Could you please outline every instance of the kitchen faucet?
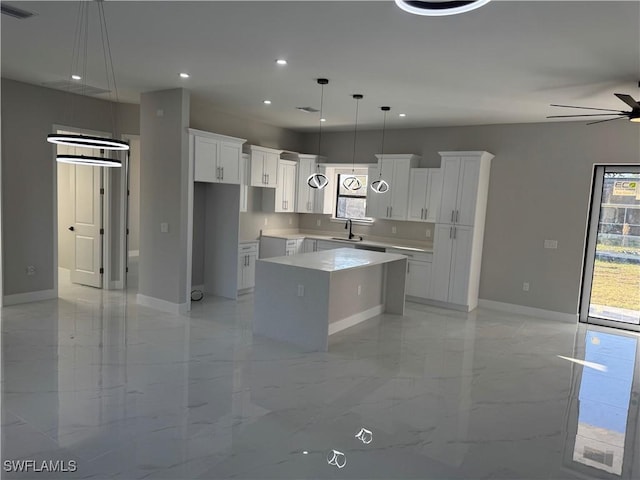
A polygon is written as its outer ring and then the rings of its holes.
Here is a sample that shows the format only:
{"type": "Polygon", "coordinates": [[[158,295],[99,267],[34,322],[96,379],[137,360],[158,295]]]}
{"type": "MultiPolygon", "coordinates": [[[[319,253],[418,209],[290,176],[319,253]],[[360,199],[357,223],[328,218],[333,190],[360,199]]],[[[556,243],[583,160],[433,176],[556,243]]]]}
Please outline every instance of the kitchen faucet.
{"type": "Polygon", "coordinates": [[[346,223],[345,224],[345,229],[349,228],[349,232],[348,239],[350,240],[354,238],[355,236],[352,232],[352,219],[347,219],[346,223]]]}

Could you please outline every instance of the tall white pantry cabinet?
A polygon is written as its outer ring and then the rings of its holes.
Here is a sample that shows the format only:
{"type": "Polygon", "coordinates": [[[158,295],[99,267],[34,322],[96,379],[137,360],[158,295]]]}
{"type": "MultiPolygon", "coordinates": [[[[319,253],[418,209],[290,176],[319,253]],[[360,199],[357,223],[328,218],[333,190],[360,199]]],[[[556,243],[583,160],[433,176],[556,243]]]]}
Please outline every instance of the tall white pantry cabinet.
{"type": "Polygon", "coordinates": [[[457,152],[439,152],[442,158],[441,167],[443,178],[442,194],[435,228],[432,273],[429,298],[461,310],[470,311],[477,307],[486,210],[492,154],[482,151],[459,151],[457,152]]]}

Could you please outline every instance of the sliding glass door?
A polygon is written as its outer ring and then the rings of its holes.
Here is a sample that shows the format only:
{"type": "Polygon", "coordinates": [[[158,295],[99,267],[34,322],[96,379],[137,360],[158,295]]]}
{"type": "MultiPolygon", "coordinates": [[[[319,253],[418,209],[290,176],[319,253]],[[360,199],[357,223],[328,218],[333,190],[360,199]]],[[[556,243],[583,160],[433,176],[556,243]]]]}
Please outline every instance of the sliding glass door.
{"type": "Polygon", "coordinates": [[[596,166],[594,172],[589,224],[583,273],[580,309],[580,321],[585,322],[640,331],[640,166],[596,166]]]}

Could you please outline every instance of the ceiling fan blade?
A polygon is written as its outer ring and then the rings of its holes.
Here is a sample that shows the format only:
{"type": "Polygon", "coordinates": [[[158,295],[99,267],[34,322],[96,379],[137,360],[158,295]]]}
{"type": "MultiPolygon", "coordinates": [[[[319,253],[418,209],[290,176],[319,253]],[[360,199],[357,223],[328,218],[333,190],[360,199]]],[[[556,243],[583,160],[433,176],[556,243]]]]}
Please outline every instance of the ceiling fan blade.
{"type": "Polygon", "coordinates": [[[618,112],[622,113],[622,111],[618,110],[610,109],[606,109],[590,107],[573,106],[569,105],[551,104],[551,106],[558,107],[570,108],[585,109],[593,110],[606,111],[618,112]]]}
{"type": "Polygon", "coordinates": [[[561,118],[582,117],[603,116],[619,115],[624,112],[619,112],[621,113],[611,113],[593,114],[589,114],[569,115],[560,115],[548,116],[545,118],[561,118]]]}
{"type": "Polygon", "coordinates": [[[585,125],[592,125],[594,124],[606,122],[620,119],[625,118],[629,118],[626,116],[619,116],[619,117],[608,119],[591,122],[590,122],[585,125]]]}
{"type": "Polygon", "coordinates": [[[640,110],[640,104],[629,95],[625,94],[623,94],[615,93],[614,95],[633,109],[636,110],[640,110]]]}

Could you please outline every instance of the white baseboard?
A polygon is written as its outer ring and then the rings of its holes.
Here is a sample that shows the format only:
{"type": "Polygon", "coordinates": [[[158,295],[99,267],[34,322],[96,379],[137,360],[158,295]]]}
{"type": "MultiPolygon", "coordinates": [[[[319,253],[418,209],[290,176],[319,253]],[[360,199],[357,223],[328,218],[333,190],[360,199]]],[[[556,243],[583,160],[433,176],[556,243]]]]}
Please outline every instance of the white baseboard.
{"type": "Polygon", "coordinates": [[[131,257],[138,257],[140,252],[138,251],[140,250],[129,250],[128,252],[128,256],[131,257]]]}
{"type": "Polygon", "coordinates": [[[559,312],[530,307],[507,303],[492,301],[483,299],[479,299],[479,306],[485,308],[511,313],[535,317],[552,320],[556,320],[569,323],[578,323],[578,318],[577,314],[572,314],[559,312]]]}
{"type": "Polygon", "coordinates": [[[459,305],[446,302],[419,297],[415,297],[410,295],[405,296],[406,301],[410,301],[416,303],[427,305],[453,310],[465,312],[469,312],[473,309],[463,305],[459,305]]]}
{"type": "Polygon", "coordinates": [[[29,292],[18,294],[7,295],[3,297],[3,306],[6,306],[20,304],[46,300],[57,298],[57,292],[54,288],[49,290],[45,290],[29,292]]]}
{"type": "Polygon", "coordinates": [[[384,308],[382,304],[374,307],[329,324],[328,335],[331,335],[340,331],[344,330],[357,324],[372,317],[379,315],[383,312],[384,308]]]}
{"type": "Polygon", "coordinates": [[[178,314],[182,314],[187,312],[189,307],[188,303],[181,304],[170,302],[141,294],[137,294],[136,300],[138,304],[144,306],[152,308],[158,310],[171,313],[178,314]]]}

